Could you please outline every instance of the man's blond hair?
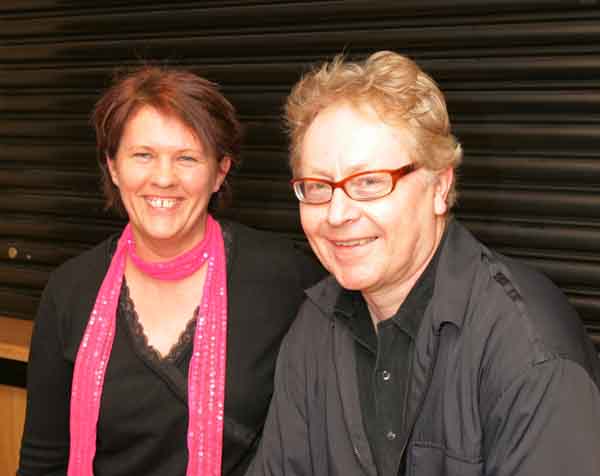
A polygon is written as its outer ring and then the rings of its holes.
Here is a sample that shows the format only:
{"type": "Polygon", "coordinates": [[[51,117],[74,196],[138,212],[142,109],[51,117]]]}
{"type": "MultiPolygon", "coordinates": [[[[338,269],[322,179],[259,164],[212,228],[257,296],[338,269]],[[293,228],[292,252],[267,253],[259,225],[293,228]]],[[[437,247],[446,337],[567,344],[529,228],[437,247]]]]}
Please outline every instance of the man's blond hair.
{"type": "MultiPolygon", "coordinates": [[[[412,59],[390,51],[380,51],[371,55],[363,62],[348,62],[341,54],[305,75],[294,87],[288,98],[285,110],[285,117],[290,137],[290,163],[293,173],[296,174],[301,155],[302,142],[308,128],[319,113],[324,109],[337,103],[347,103],[359,110],[373,109],[381,120],[392,126],[409,129],[416,141],[416,149],[412,155],[415,162],[434,172],[458,167],[462,158],[462,148],[452,134],[444,95],[433,80],[412,59]]],[[[449,209],[455,203],[456,197],[455,183],[453,183],[448,196],[449,209]]]]}

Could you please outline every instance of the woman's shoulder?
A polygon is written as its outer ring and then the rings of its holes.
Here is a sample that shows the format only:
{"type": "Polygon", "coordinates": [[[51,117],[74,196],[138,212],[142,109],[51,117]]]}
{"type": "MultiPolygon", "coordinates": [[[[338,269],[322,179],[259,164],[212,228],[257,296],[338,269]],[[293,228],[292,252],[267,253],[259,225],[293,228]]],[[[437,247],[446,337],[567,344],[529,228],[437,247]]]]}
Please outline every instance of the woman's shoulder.
{"type": "Polygon", "coordinates": [[[291,274],[300,275],[303,283],[306,287],[313,284],[324,275],[324,270],[306,244],[269,231],[259,230],[237,222],[226,220],[221,220],[225,241],[230,240],[228,247],[229,259],[235,263],[236,267],[240,266],[247,270],[258,269],[261,275],[268,274],[281,277],[291,274]]]}
{"type": "Polygon", "coordinates": [[[242,254],[257,258],[262,258],[293,257],[298,247],[296,243],[290,239],[270,231],[260,230],[235,221],[223,220],[219,222],[221,223],[226,243],[229,241],[229,245],[236,255],[242,254]]]}
{"type": "Polygon", "coordinates": [[[235,240],[248,240],[251,245],[260,245],[263,241],[272,242],[284,246],[288,245],[293,241],[291,240],[271,231],[261,230],[233,220],[225,219],[220,219],[219,221],[225,234],[229,232],[235,240]]]}
{"type": "Polygon", "coordinates": [[[59,266],[51,273],[47,284],[47,288],[59,294],[63,294],[70,291],[74,292],[78,292],[83,288],[90,287],[97,288],[101,282],[108,268],[118,237],[117,235],[113,235],[93,247],[76,256],[69,259],[59,266]]]}
{"type": "Polygon", "coordinates": [[[111,237],[90,249],[66,261],[52,272],[47,283],[40,301],[35,319],[39,334],[46,336],[53,335],[59,335],[66,355],[74,357],[97,294],[109,265],[116,237],[111,237]]]}

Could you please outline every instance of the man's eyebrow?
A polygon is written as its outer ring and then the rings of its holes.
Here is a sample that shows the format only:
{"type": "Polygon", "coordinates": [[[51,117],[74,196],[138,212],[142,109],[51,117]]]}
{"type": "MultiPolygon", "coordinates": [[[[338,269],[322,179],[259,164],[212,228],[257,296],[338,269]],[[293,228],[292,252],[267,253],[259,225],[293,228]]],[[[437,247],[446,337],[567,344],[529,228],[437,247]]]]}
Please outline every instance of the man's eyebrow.
{"type": "MultiPolygon", "coordinates": [[[[342,178],[358,173],[371,170],[367,161],[362,163],[358,163],[344,169],[344,174],[342,178]]],[[[309,173],[301,176],[306,177],[310,177],[314,176],[319,177],[328,177],[334,180],[330,173],[316,166],[317,167],[309,167],[310,169],[309,173]]]]}

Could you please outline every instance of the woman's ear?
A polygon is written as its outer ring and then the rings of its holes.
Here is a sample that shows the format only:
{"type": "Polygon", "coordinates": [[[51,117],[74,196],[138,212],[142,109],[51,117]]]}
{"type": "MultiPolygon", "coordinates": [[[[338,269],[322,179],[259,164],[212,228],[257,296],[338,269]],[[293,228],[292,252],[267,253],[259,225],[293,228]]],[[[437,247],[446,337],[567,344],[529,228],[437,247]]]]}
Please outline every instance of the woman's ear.
{"type": "Polygon", "coordinates": [[[116,187],[119,187],[118,173],[115,160],[111,158],[107,155],[105,160],[106,160],[107,167],[111,177],[111,179],[113,183],[116,187]]]}
{"type": "Polygon", "coordinates": [[[230,157],[225,156],[218,162],[217,178],[215,182],[215,185],[213,189],[213,193],[217,192],[220,188],[226,177],[231,167],[232,161],[230,157]]]}
{"type": "Polygon", "coordinates": [[[448,167],[448,168],[436,174],[436,178],[434,194],[434,210],[435,214],[440,216],[446,214],[448,210],[448,206],[447,199],[454,180],[454,171],[452,167],[448,167]]]}

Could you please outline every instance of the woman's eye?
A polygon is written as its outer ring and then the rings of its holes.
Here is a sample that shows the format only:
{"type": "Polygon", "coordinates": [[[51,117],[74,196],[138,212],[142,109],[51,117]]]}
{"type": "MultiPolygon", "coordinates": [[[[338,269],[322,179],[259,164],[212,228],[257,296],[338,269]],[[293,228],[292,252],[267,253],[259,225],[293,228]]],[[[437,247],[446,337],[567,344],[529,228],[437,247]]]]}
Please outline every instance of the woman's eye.
{"type": "Polygon", "coordinates": [[[133,156],[134,157],[141,160],[147,160],[151,158],[151,154],[147,152],[136,152],[138,153],[134,153],[133,156]]]}

